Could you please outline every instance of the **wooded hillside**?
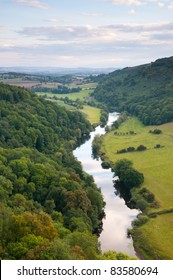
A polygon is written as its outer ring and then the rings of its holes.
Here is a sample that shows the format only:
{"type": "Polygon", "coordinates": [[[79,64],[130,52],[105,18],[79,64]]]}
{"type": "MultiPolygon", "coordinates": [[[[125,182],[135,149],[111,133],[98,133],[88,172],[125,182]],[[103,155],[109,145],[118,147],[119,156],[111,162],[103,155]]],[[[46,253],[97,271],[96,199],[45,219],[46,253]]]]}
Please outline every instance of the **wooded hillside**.
{"type": "Polygon", "coordinates": [[[138,116],[145,125],[149,125],[153,124],[157,125],[172,121],[173,121],[173,57],[167,58],[159,59],[152,63],[135,67],[128,67],[111,73],[98,85],[93,94],[94,98],[101,102],[106,104],[110,110],[122,112],[123,111],[127,111],[132,114],[138,116]]]}
{"type": "Polygon", "coordinates": [[[18,87],[4,85],[0,85],[0,259],[94,259],[98,258],[99,248],[97,236],[101,230],[104,213],[104,204],[102,196],[99,190],[94,183],[92,177],[84,173],[80,164],[73,156],[72,150],[82,139],[88,135],[91,128],[90,124],[85,119],[81,113],[68,111],[52,102],[45,101],[26,90],[18,87]]]}

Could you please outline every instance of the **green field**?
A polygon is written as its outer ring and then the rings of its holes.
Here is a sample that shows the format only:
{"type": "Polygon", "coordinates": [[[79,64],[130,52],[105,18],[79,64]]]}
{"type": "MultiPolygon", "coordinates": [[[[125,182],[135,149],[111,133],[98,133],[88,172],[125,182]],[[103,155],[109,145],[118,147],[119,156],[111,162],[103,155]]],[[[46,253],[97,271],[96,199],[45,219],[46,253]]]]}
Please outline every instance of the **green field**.
{"type": "Polygon", "coordinates": [[[86,117],[90,122],[92,124],[98,124],[100,121],[100,109],[98,108],[93,107],[86,105],[85,105],[82,110],[79,111],[83,112],[86,116],[86,117]]]}
{"type": "MultiPolygon", "coordinates": [[[[87,106],[89,105],[85,105],[84,104],[83,109],[80,109],[80,113],[81,111],[90,122],[92,124],[98,124],[100,121],[100,113],[101,109],[95,107],[87,106]]],[[[76,107],[72,106],[69,105],[64,103],[63,101],[59,100],[55,101],[53,101],[58,103],[58,105],[63,106],[67,109],[72,111],[79,110],[76,107]]]]}
{"type": "MultiPolygon", "coordinates": [[[[130,160],[134,163],[134,167],[139,171],[143,173],[145,178],[143,186],[150,190],[154,194],[156,199],[159,204],[159,208],[149,210],[153,212],[173,208],[173,167],[172,163],[173,155],[173,123],[169,123],[159,126],[143,126],[137,118],[130,118],[124,123],[123,123],[117,131],[120,135],[115,135],[113,131],[105,135],[102,150],[113,163],[119,159],[126,158],[130,160]],[[126,149],[130,146],[137,148],[141,144],[146,146],[147,150],[139,152],[138,151],[119,154],[117,154],[117,150],[126,149]],[[148,132],[153,129],[158,128],[163,132],[158,135],[150,133],[148,132]],[[131,135],[126,135],[125,133],[131,130],[132,130],[137,134],[131,135]],[[154,148],[156,144],[161,144],[162,148],[154,148]]],[[[172,222],[173,214],[165,214],[151,220],[140,229],[146,245],[146,240],[150,240],[148,247],[152,244],[153,248],[155,248],[156,236],[158,240],[156,249],[161,251],[160,256],[170,256],[173,260],[173,254],[171,255],[168,253],[166,248],[170,248],[170,244],[172,244],[171,248],[173,253],[173,243],[171,238],[173,227],[172,222]],[[164,246],[159,247],[159,244],[164,244],[164,246]],[[168,217],[165,220],[164,217],[168,217]]],[[[141,234],[137,234],[135,238],[139,237],[141,234]]]]}
{"type": "Polygon", "coordinates": [[[172,169],[173,147],[173,123],[165,124],[157,127],[162,130],[162,133],[158,135],[149,133],[149,130],[152,130],[156,128],[156,126],[143,126],[137,118],[130,118],[116,131],[124,133],[132,130],[137,134],[133,135],[114,135],[114,132],[107,134],[104,139],[102,150],[108,157],[112,162],[122,158],[126,158],[132,160],[136,169],[143,173],[145,178],[144,186],[148,188],[155,194],[156,198],[159,203],[161,208],[168,208],[173,206],[173,174],[172,169]],[[118,154],[117,155],[117,151],[130,146],[137,148],[140,144],[147,146],[147,151],[118,154]],[[157,149],[153,147],[158,144],[164,147],[157,149]]]}
{"type": "Polygon", "coordinates": [[[140,253],[144,258],[145,259],[169,259],[173,260],[173,244],[172,240],[173,232],[173,215],[171,212],[170,214],[166,214],[157,216],[157,218],[151,219],[145,224],[142,226],[134,230],[134,243],[136,248],[139,248],[140,253]]]}
{"type": "Polygon", "coordinates": [[[49,93],[41,92],[37,92],[38,95],[45,95],[45,94],[49,97],[57,96],[55,97],[59,98],[63,98],[67,97],[72,100],[74,100],[78,99],[83,100],[87,97],[89,96],[89,94],[93,91],[91,90],[85,90],[85,89],[79,92],[66,94],[57,94],[49,93]]]}

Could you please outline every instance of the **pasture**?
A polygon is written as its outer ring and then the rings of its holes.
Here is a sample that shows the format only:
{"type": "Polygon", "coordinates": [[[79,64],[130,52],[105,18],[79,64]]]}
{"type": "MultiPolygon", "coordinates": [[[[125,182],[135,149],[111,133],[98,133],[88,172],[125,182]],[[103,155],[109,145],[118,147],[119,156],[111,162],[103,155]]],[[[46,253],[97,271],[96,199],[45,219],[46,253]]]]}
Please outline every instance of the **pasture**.
{"type": "Polygon", "coordinates": [[[172,162],[173,156],[173,123],[169,123],[158,126],[143,126],[141,122],[135,117],[131,117],[116,130],[117,134],[115,134],[115,130],[105,135],[103,143],[102,150],[111,161],[113,163],[120,159],[125,158],[130,160],[133,162],[136,169],[144,174],[144,182],[142,186],[147,188],[154,194],[156,199],[159,204],[159,208],[156,209],[152,208],[148,212],[158,212],[159,214],[154,218],[150,218],[147,223],[140,227],[134,228],[133,234],[135,245],[140,253],[146,258],[173,259],[173,245],[172,241],[173,223],[173,213],[159,215],[161,211],[169,211],[173,206],[173,166],[172,162]],[[130,152],[119,154],[117,154],[117,150],[126,149],[130,146],[136,148],[140,145],[145,145],[148,150],[130,152]],[[152,131],[156,128],[160,129],[162,133],[157,135],[149,132],[151,129],[152,131]],[[132,135],[127,132],[134,131],[135,134],[132,135]],[[154,147],[159,144],[161,148],[156,148],[154,147]]]}

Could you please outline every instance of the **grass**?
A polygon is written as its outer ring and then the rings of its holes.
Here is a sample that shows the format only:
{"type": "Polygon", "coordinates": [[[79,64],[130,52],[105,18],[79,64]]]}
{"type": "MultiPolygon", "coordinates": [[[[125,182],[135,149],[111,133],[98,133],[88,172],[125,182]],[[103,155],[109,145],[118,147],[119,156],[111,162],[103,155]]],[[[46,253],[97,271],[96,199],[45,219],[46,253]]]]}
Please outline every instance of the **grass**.
{"type": "MultiPolygon", "coordinates": [[[[102,148],[102,152],[106,153],[106,156],[113,162],[123,158],[127,158],[133,162],[136,169],[144,174],[145,179],[142,186],[147,188],[154,194],[156,199],[159,203],[159,209],[150,209],[151,212],[166,210],[173,207],[173,174],[172,170],[173,148],[173,123],[167,123],[157,127],[162,130],[162,133],[158,135],[149,133],[150,130],[154,130],[156,126],[143,126],[137,118],[131,117],[126,122],[121,125],[117,132],[122,134],[132,130],[137,134],[133,135],[115,135],[113,131],[105,135],[102,148]],[[146,151],[117,154],[117,151],[130,146],[137,147],[141,144],[145,145],[148,149],[146,151]],[[159,144],[164,147],[157,149],[153,147],[157,144],[159,144]]],[[[162,259],[173,259],[173,244],[172,240],[173,226],[173,213],[159,215],[155,218],[150,218],[146,224],[140,227],[134,228],[134,235],[135,245],[139,250],[139,251],[145,258],[162,259]]]]}
{"type": "Polygon", "coordinates": [[[159,203],[161,208],[169,208],[173,206],[173,184],[172,186],[173,178],[172,166],[173,150],[173,123],[157,126],[162,130],[162,134],[157,135],[149,133],[148,134],[149,130],[153,130],[156,126],[143,126],[137,118],[130,118],[116,131],[121,132],[126,132],[132,130],[136,131],[136,135],[128,135],[120,136],[114,135],[114,131],[108,134],[104,137],[102,151],[106,153],[107,157],[113,162],[117,161],[119,159],[126,158],[130,160],[134,163],[134,167],[138,170],[144,174],[145,180],[144,184],[149,190],[155,194],[156,198],[159,203]],[[146,151],[117,154],[116,151],[131,146],[137,148],[141,144],[145,145],[148,149],[146,151]],[[155,149],[154,146],[160,144],[164,148],[155,149]]]}
{"type": "MultiPolygon", "coordinates": [[[[101,109],[94,107],[92,107],[88,105],[84,105],[82,110],[81,108],[80,110],[85,116],[89,121],[92,124],[98,124],[100,121],[100,113],[101,109]]],[[[64,107],[69,110],[73,111],[75,110],[79,110],[76,107],[72,106],[69,105],[64,103],[63,101],[59,100],[55,100],[53,101],[59,103],[57,104],[64,107]]]]}
{"type": "Polygon", "coordinates": [[[67,94],[57,94],[49,93],[41,92],[37,92],[38,95],[45,95],[45,93],[48,97],[52,97],[55,96],[59,98],[63,98],[67,97],[72,100],[74,100],[78,99],[83,100],[90,95],[88,94],[92,92],[92,90],[88,90],[86,89],[84,90],[83,90],[79,92],[67,94]]]}
{"type": "Polygon", "coordinates": [[[99,123],[100,119],[100,109],[86,105],[85,105],[83,109],[81,110],[79,110],[85,114],[87,119],[89,120],[91,124],[94,124],[99,123]]]}
{"type": "Polygon", "coordinates": [[[134,243],[137,248],[139,248],[139,251],[145,259],[169,259],[173,260],[173,244],[172,240],[173,226],[173,213],[168,214],[160,215],[153,219],[150,219],[147,223],[140,227],[135,229],[134,232],[134,237],[135,243],[134,243]]]}

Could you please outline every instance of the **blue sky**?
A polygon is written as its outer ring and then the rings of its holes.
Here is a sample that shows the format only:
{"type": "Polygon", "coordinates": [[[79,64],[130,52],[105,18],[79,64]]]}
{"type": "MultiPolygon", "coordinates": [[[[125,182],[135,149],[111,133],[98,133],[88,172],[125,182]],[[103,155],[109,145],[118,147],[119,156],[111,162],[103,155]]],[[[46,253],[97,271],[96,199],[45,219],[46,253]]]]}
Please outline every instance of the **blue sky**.
{"type": "Polygon", "coordinates": [[[147,63],[162,57],[168,57],[173,55],[173,0],[69,0],[0,0],[0,66],[41,66],[70,67],[123,67],[137,65],[147,63]]]}

